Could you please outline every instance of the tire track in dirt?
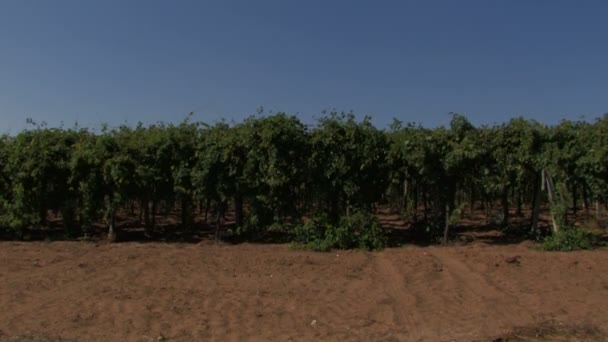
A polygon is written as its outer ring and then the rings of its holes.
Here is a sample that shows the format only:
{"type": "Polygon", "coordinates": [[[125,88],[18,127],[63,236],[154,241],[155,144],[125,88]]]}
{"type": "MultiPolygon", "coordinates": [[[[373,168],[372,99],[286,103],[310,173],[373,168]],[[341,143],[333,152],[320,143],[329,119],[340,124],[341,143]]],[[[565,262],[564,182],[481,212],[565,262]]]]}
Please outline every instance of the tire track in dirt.
{"type": "MultiPolygon", "coordinates": [[[[427,253],[434,261],[441,265],[442,283],[442,290],[440,294],[444,307],[455,309],[448,317],[443,316],[447,320],[460,320],[456,326],[471,331],[479,328],[467,322],[477,321],[484,316],[493,316],[492,322],[484,322],[485,325],[482,330],[488,330],[505,329],[534,320],[524,306],[520,305],[517,296],[512,295],[498,286],[486,276],[472,270],[465,262],[458,260],[459,255],[455,255],[441,248],[430,248],[427,253]]],[[[449,326],[455,326],[452,321],[449,326]]]]}
{"type": "Polygon", "coordinates": [[[413,332],[420,326],[422,322],[417,315],[411,314],[407,312],[416,309],[416,299],[409,290],[405,280],[405,275],[395,263],[394,256],[390,255],[390,250],[375,254],[375,271],[377,286],[383,290],[385,297],[379,304],[379,310],[387,306],[389,310],[388,316],[388,322],[376,322],[386,324],[387,334],[380,339],[393,339],[402,340],[406,339],[411,341],[420,340],[420,336],[414,336],[413,332]]]}
{"type": "Polygon", "coordinates": [[[508,293],[483,274],[473,271],[466,263],[458,259],[459,255],[453,255],[441,248],[431,248],[423,250],[414,249],[415,253],[420,253],[416,258],[400,260],[397,252],[389,250],[374,255],[374,266],[377,306],[372,312],[375,322],[385,326],[386,336],[399,340],[415,341],[420,340],[437,340],[449,336],[457,340],[474,340],[480,338],[479,331],[486,332],[507,329],[535,320],[519,302],[516,295],[508,293]],[[435,329],[429,330],[420,329],[431,320],[435,322],[435,329]],[[491,321],[485,322],[484,317],[494,317],[491,321]]]}

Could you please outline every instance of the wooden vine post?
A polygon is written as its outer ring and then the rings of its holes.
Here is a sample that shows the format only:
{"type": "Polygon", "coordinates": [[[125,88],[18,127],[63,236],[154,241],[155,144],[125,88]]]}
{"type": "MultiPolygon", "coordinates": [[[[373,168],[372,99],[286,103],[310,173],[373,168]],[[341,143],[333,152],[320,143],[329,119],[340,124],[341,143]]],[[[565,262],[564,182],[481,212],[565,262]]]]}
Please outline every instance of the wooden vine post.
{"type": "Polygon", "coordinates": [[[541,186],[542,190],[545,190],[545,185],[548,195],[551,209],[550,212],[552,222],[553,232],[558,233],[560,229],[560,225],[556,217],[556,213],[553,209],[554,207],[563,205],[563,203],[557,203],[558,200],[556,196],[555,188],[552,177],[547,173],[545,169],[542,170],[542,184],[541,186]]]}

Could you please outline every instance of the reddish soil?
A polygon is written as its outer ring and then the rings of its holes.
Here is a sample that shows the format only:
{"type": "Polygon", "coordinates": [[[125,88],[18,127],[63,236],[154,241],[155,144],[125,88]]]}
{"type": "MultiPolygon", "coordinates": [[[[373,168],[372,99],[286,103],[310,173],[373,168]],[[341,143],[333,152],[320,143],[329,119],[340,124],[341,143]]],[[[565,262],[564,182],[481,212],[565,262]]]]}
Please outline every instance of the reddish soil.
{"type": "Polygon", "coordinates": [[[31,336],[83,341],[104,341],[309,340],[491,341],[509,334],[514,340],[546,337],[550,340],[607,340],[608,327],[608,250],[566,253],[537,252],[524,244],[498,246],[479,243],[454,247],[402,247],[379,252],[343,251],[328,253],[293,251],[286,245],[238,245],[135,243],[100,244],[80,242],[0,242],[0,339],[19,340],[17,336],[31,336]]]}

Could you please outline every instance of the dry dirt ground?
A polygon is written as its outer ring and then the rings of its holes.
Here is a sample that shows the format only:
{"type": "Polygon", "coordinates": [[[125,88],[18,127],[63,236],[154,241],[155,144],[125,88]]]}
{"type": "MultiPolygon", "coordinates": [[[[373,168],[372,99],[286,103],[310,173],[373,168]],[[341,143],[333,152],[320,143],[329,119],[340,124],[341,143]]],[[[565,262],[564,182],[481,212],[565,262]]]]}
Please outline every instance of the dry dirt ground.
{"type": "Polygon", "coordinates": [[[345,251],[319,253],[289,250],[288,245],[214,245],[208,242],[197,244],[132,243],[98,244],[88,242],[0,242],[0,339],[12,341],[48,341],[62,339],[81,341],[236,341],[240,340],[285,341],[339,340],[344,341],[507,341],[552,340],[608,340],[608,250],[567,253],[536,252],[524,244],[500,246],[479,243],[454,247],[402,247],[377,252],[345,251]]]}

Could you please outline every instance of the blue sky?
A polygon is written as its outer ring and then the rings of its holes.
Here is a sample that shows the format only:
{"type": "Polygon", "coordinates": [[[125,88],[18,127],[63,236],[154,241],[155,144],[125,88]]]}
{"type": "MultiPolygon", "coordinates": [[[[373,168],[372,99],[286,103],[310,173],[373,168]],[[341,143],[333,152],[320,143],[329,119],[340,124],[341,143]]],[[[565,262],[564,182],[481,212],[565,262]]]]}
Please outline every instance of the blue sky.
{"type": "Polygon", "coordinates": [[[113,125],[128,123],[179,122],[192,110],[197,121],[215,122],[222,118],[239,121],[263,106],[268,111],[296,112],[308,124],[324,110],[336,109],[371,115],[378,126],[385,127],[394,117],[431,126],[446,124],[452,111],[466,114],[475,124],[502,122],[519,115],[552,124],[562,119],[595,118],[608,110],[608,1],[515,0],[443,1],[274,0],[212,1],[151,0],[55,1],[5,0],[0,2],[0,132],[15,132],[25,127],[27,116],[55,127],[61,122],[96,128],[103,122],[113,125]]]}

